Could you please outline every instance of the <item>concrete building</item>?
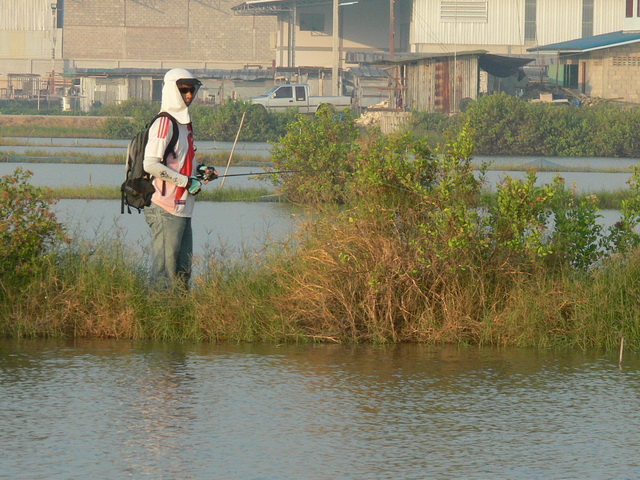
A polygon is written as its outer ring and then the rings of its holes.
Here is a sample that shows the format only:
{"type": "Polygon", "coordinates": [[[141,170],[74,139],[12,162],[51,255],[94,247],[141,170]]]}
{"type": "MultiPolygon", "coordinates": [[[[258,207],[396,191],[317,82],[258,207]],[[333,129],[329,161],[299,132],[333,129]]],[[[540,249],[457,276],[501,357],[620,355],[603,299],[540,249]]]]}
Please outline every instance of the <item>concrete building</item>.
{"type": "Polygon", "coordinates": [[[366,61],[392,57],[404,53],[453,53],[457,51],[485,50],[490,53],[505,55],[529,55],[527,49],[535,46],[614,31],[622,28],[622,18],[616,13],[624,8],[625,0],[247,0],[232,9],[239,15],[277,16],[276,61],[278,65],[334,65],[336,46],[340,51],[340,63],[348,65],[362,59],[366,61]],[[335,26],[339,35],[334,35],[335,26]]]}
{"type": "Polygon", "coordinates": [[[238,0],[2,0],[0,14],[0,96],[47,94],[80,96],[85,107],[96,102],[120,101],[126,98],[156,98],[162,71],[179,66],[202,72],[234,71],[241,75],[222,74],[202,95],[232,95],[254,78],[263,82],[283,80],[276,66],[299,78],[317,70],[322,93],[344,93],[343,73],[351,67],[396,59],[409,54],[432,55],[481,50],[494,54],[541,56],[546,51],[536,46],[623,30],[625,8],[637,12],[637,0],[248,0],[241,4],[238,0]],[[333,87],[327,92],[322,86],[328,83],[333,87]]]}
{"type": "Polygon", "coordinates": [[[249,69],[271,67],[275,61],[275,19],[271,17],[241,17],[234,15],[231,9],[235,2],[228,0],[2,0],[0,7],[0,96],[33,86],[32,95],[41,90],[51,94],[63,94],[70,86],[69,82],[78,70],[104,76],[114,69],[136,69],[165,70],[178,66],[194,69],[249,69]],[[39,81],[23,82],[28,76],[39,76],[39,81]]]}
{"type": "Polygon", "coordinates": [[[572,88],[585,95],[621,102],[640,104],[640,83],[636,80],[638,68],[640,64],[640,0],[626,0],[617,13],[625,30],[617,31],[540,46],[530,49],[531,53],[541,53],[557,55],[557,67],[549,70],[549,81],[565,87],[572,88]]]}

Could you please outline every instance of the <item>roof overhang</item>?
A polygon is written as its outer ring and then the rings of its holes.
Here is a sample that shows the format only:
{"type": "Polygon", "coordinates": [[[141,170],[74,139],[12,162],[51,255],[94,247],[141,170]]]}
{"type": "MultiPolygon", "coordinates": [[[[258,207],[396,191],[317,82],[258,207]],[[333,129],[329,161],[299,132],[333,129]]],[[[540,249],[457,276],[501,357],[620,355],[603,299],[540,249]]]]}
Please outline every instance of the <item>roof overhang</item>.
{"type": "Polygon", "coordinates": [[[282,13],[288,13],[293,11],[294,7],[302,7],[316,5],[322,5],[331,4],[333,0],[248,0],[230,9],[237,15],[276,15],[282,13]]]}
{"type": "Polygon", "coordinates": [[[491,54],[482,54],[479,58],[479,67],[495,77],[504,78],[512,76],[519,72],[522,67],[532,62],[533,58],[514,57],[510,57],[491,54]]]}
{"type": "Polygon", "coordinates": [[[472,51],[464,51],[453,53],[439,53],[414,55],[392,60],[387,60],[380,63],[395,64],[406,64],[415,63],[421,61],[438,59],[470,56],[474,56],[478,58],[478,64],[479,68],[496,77],[505,78],[518,73],[519,69],[525,65],[533,61],[533,58],[513,57],[489,54],[484,50],[476,50],[472,51]]]}
{"type": "Polygon", "coordinates": [[[575,53],[584,53],[597,50],[612,48],[635,43],[640,42],[640,32],[632,31],[618,31],[604,34],[551,44],[529,48],[527,51],[532,52],[540,52],[575,53]]]}
{"type": "MultiPolygon", "coordinates": [[[[247,1],[230,8],[237,15],[276,15],[282,13],[287,13],[291,12],[296,8],[313,6],[318,5],[329,5],[333,4],[333,0],[245,0],[247,1]]],[[[339,0],[339,6],[343,6],[368,2],[368,0],[339,0]]]]}
{"type": "Polygon", "coordinates": [[[380,62],[382,64],[386,63],[389,64],[405,64],[418,62],[424,60],[428,60],[442,58],[450,58],[466,56],[478,56],[486,53],[486,50],[474,50],[472,51],[467,51],[451,52],[441,53],[443,52],[433,53],[407,54],[394,59],[386,59],[380,62]]]}
{"type": "Polygon", "coordinates": [[[292,9],[290,3],[286,1],[274,0],[249,0],[231,8],[232,11],[237,15],[275,15],[282,13],[290,12],[292,9]]]}

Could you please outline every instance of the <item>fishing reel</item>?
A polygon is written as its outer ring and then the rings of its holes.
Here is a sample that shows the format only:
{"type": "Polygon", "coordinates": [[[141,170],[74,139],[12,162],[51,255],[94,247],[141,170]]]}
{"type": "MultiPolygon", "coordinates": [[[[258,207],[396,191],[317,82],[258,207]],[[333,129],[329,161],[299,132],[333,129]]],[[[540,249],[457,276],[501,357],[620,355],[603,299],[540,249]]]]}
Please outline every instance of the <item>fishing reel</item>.
{"type": "Polygon", "coordinates": [[[196,176],[200,181],[204,182],[208,182],[214,180],[218,178],[218,174],[214,167],[210,167],[203,164],[199,164],[196,169],[196,176]]]}

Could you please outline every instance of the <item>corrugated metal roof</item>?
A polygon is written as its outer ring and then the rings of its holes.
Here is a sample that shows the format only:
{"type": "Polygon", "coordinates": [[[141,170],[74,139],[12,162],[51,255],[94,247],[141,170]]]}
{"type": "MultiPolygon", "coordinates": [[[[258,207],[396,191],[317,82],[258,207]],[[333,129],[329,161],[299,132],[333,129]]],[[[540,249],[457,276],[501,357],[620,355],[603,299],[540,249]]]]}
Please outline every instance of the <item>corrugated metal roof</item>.
{"type": "Polygon", "coordinates": [[[383,68],[374,66],[363,66],[359,67],[350,67],[349,71],[354,77],[367,78],[385,78],[389,77],[387,70],[383,68]]]}
{"type": "Polygon", "coordinates": [[[320,4],[326,4],[331,3],[331,0],[248,0],[230,9],[238,15],[277,15],[278,13],[291,12],[293,4],[303,6],[309,4],[315,5],[320,4]]]}
{"type": "Polygon", "coordinates": [[[528,51],[546,51],[569,52],[584,52],[619,46],[632,43],[636,43],[640,41],[640,32],[632,32],[619,31],[562,42],[540,46],[528,49],[528,51]]]}
{"type": "Polygon", "coordinates": [[[441,53],[434,53],[412,54],[395,59],[388,59],[378,63],[383,64],[401,64],[414,62],[424,60],[439,58],[450,58],[474,55],[479,55],[486,54],[487,50],[475,50],[471,51],[465,51],[441,53]]]}
{"type": "MultiPolygon", "coordinates": [[[[230,8],[238,15],[275,15],[279,13],[288,12],[292,11],[293,6],[311,6],[328,4],[332,4],[334,0],[249,0],[230,8]]],[[[356,3],[369,1],[367,0],[357,0],[356,3]]],[[[349,0],[340,0],[345,3],[349,0]]]]}

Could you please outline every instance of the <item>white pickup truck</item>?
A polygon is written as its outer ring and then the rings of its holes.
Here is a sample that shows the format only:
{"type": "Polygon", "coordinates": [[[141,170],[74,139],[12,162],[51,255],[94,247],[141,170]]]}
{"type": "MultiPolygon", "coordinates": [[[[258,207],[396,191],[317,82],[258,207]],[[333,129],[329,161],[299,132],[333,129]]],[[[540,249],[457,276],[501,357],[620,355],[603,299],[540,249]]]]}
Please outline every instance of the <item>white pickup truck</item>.
{"type": "Polygon", "coordinates": [[[341,110],[351,106],[351,98],[347,96],[309,96],[309,86],[306,84],[283,84],[276,85],[261,95],[249,99],[253,104],[260,105],[268,110],[278,112],[284,112],[290,108],[297,108],[299,113],[307,113],[314,114],[321,105],[325,105],[334,110],[341,110]]]}

